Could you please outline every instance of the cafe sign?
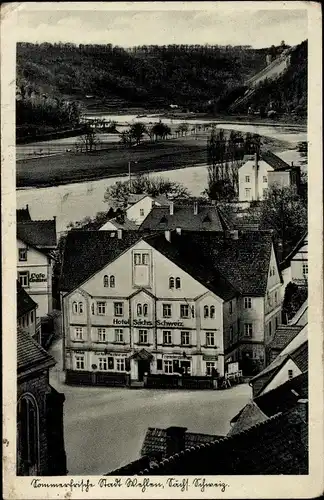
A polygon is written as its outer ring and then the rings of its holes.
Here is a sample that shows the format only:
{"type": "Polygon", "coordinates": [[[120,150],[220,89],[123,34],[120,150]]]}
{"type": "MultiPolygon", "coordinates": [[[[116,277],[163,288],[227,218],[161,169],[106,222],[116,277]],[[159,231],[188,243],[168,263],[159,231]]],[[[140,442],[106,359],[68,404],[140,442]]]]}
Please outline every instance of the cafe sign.
{"type": "Polygon", "coordinates": [[[46,282],[47,280],[47,278],[45,274],[41,273],[31,273],[29,278],[29,282],[46,282]]]}

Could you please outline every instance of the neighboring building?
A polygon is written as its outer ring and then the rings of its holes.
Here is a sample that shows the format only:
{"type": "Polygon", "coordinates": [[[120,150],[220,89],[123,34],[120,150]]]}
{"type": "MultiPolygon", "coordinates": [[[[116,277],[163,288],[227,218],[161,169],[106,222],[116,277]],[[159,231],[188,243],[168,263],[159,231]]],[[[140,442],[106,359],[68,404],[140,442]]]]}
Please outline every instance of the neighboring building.
{"type": "Polygon", "coordinates": [[[55,360],[27,333],[18,328],[17,337],[17,476],[46,476],[63,475],[67,474],[66,465],[66,457],[64,447],[63,412],[64,395],[56,391],[49,383],[49,371],[55,364],[55,360]]]}
{"type": "Polygon", "coordinates": [[[133,381],[142,381],[145,373],[175,375],[180,369],[193,376],[206,376],[217,370],[220,376],[224,375],[226,361],[240,361],[247,356],[260,360],[262,368],[264,361],[265,331],[281,317],[281,305],[279,301],[280,277],[270,232],[241,233],[235,232],[171,232],[148,234],[132,231],[125,233],[119,231],[71,231],[67,236],[62,270],[61,289],[64,337],[64,357],[67,382],[106,385],[116,379],[122,385],[127,383],[127,372],[133,381]]]}
{"type": "Polygon", "coordinates": [[[132,221],[122,215],[113,218],[104,223],[99,229],[100,230],[109,231],[113,231],[118,229],[129,230],[137,230],[138,226],[132,221]]]}
{"type": "Polygon", "coordinates": [[[56,236],[56,223],[55,218],[52,220],[46,220],[32,221],[26,220],[17,223],[17,268],[18,280],[20,284],[28,293],[33,300],[38,304],[37,313],[37,317],[40,318],[45,316],[52,311],[53,306],[52,301],[52,281],[53,253],[57,245],[56,236]]]}
{"type": "Polygon", "coordinates": [[[219,208],[215,205],[207,205],[196,202],[189,205],[177,204],[171,201],[169,207],[161,206],[154,206],[142,223],[139,229],[146,230],[174,230],[174,229],[191,231],[222,231],[229,228],[219,208]]]}
{"type": "Polygon", "coordinates": [[[280,354],[283,350],[300,332],[304,327],[300,325],[279,325],[270,341],[268,343],[266,347],[266,364],[268,365],[274,361],[280,354]]]}
{"type": "Polygon", "coordinates": [[[261,153],[260,157],[256,154],[251,156],[249,155],[245,156],[243,165],[239,169],[239,201],[252,201],[263,200],[267,189],[277,184],[281,187],[294,186],[299,190],[300,182],[300,168],[289,165],[272,152],[269,151],[261,153]]]}
{"type": "Polygon", "coordinates": [[[36,321],[36,313],[37,305],[34,301],[20,284],[21,283],[17,282],[17,321],[18,327],[28,333],[39,343],[41,343],[41,334],[40,321],[36,321]]]}
{"type": "MultiPolygon", "coordinates": [[[[287,409],[268,418],[238,433],[208,442],[197,444],[187,448],[181,434],[178,442],[174,444],[176,450],[166,458],[153,460],[148,456],[144,457],[108,474],[114,476],[124,475],[151,476],[155,475],[180,476],[198,476],[196,485],[202,484],[201,477],[210,476],[222,477],[228,475],[308,475],[308,401],[300,398],[297,403],[287,409]]],[[[220,489],[223,483],[218,479],[217,483],[220,489]]]]}
{"type": "Polygon", "coordinates": [[[296,325],[304,326],[308,324],[308,300],[305,300],[305,301],[300,308],[289,322],[288,324],[291,325],[296,325]]]}
{"type": "Polygon", "coordinates": [[[295,247],[292,251],[285,259],[280,266],[283,271],[284,272],[290,268],[290,281],[300,286],[307,286],[308,282],[308,233],[306,232],[301,238],[298,242],[295,247]]]}
{"type": "Polygon", "coordinates": [[[253,397],[261,395],[277,387],[287,381],[308,370],[308,346],[307,333],[308,327],[306,326],[296,335],[295,335],[282,351],[267,367],[254,377],[251,379],[250,384],[253,390],[253,397]]]}
{"type": "Polygon", "coordinates": [[[154,197],[149,195],[143,194],[130,194],[128,201],[128,206],[126,210],[126,215],[128,219],[132,221],[139,226],[144,220],[151,211],[153,207],[158,206],[169,206],[170,202],[166,196],[162,195],[154,197]]]}

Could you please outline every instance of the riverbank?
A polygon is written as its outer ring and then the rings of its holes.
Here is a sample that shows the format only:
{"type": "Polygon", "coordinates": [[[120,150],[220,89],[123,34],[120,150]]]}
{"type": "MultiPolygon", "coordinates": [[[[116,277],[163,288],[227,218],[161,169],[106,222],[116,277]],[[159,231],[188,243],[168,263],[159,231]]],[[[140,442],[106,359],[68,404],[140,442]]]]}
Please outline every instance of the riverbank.
{"type": "MultiPolygon", "coordinates": [[[[133,174],[158,172],[190,167],[207,163],[207,153],[206,149],[207,135],[203,134],[198,137],[189,136],[177,139],[172,139],[151,143],[144,143],[138,146],[130,148],[125,148],[117,144],[111,144],[105,149],[89,153],[76,153],[70,152],[59,155],[28,159],[17,161],[16,173],[17,177],[17,189],[32,188],[37,187],[41,188],[104,179],[118,176],[122,177],[128,175],[128,162],[131,161],[131,170],[133,174]]],[[[295,148],[295,145],[283,140],[263,136],[262,141],[264,147],[274,152],[295,148]]]]}

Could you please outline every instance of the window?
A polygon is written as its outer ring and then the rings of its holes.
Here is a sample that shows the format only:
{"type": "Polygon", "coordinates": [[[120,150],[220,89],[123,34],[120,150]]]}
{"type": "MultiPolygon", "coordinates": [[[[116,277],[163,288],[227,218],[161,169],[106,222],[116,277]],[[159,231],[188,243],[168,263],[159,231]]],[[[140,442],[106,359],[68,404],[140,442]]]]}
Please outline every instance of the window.
{"type": "Polygon", "coordinates": [[[117,358],[116,361],[116,371],[125,371],[125,359],[123,358],[117,358]]]}
{"type": "Polygon", "coordinates": [[[245,196],[246,198],[250,198],[251,194],[251,190],[252,189],[249,188],[245,189],[245,196]]]}
{"type": "Polygon", "coordinates": [[[195,306],[191,306],[191,313],[193,319],[195,316],[195,306]]]}
{"type": "Polygon", "coordinates": [[[144,209],[140,209],[140,216],[143,217],[145,212],[144,213],[144,209]]]}
{"type": "Polygon", "coordinates": [[[233,304],[231,300],[229,303],[229,313],[232,314],[233,312],[233,304]]]}
{"type": "Polygon", "coordinates": [[[183,318],[189,318],[189,305],[187,304],[181,304],[180,307],[180,317],[183,318]]]}
{"type": "Polygon", "coordinates": [[[233,326],[230,326],[229,335],[230,344],[231,343],[233,343],[234,333],[233,326]]]}
{"type": "Polygon", "coordinates": [[[95,305],[93,302],[91,305],[91,310],[93,316],[95,313],[95,305]]]}
{"type": "Polygon", "coordinates": [[[27,313],[26,318],[26,326],[29,326],[29,316],[27,313]]]}
{"type": "Polygon", "coordinates": [[[250,183],[250,176],[245,176],[245,181],[246,183],[250,183]]]}
{"type": "Polygon", "coordinates": [[[275,268],[273,265],[272,270],[272,274],[274,277],[275,273],[275,268]]]}
{"type": "Polygon", "coordinates": [[[27,248],[20,248],[19,251],[19,261],[27,261],[27,248]]]}
{"type": "Polygon", "coordinates": [[[206,376],[211,376],[213,372],[213,369],[215,369],[215,362],[206,362],[206,376]]]}
{"type": "Polygon", "coordinates": [[[78,308],[79,306],[78,310],[79,314],[82,314],[83,312],[83,303],[81,302],[79,302],[79,304],[78,308]]]}
{"type": "Polygon", "coordinates": [[[209,316],[209,309],[207,305],[205,306],[204,307],[204,318],[208,318],[209,316]]]}
{"type": "Polygon", "coordinates": [[[100,315],[105,315],[106,313],[106,302],[100,301],[98,301],[97,304],[97,314],[100,315]]]}
{"type": "Polygon", "coordinates": [[[73,302],[72,304],[72,308],[73,314],[82,314],[83,312],[83,304],[82,302],[76,303],[78,302],[73,302]]]}
{"type": "Polygon", "coordinates": [[[139,343],[142,344],[147,344],[148,342],[148,334],[147,330],[139,330],[139,343]]]}
{"type": "Polygon", "coordinates": [[[18,280],[21,286],[24,287],[28,287],[29,285],[29,272],[27,271],[21,271],[23,272],[18,272],[18,280]]]}
{"type": "Polygon", "coordinates": [[[104,328],[98,328],[98,341],[101,342],[105,342],[106,340],[106,329],[104,328]]]}
{"type": "Polygon", "coordinates": [[[143,305],[139,303],[138,305],[137,303],[137,316],[142,316],[147,317],[148,315],[148,304],[143,304],[143,305]]]}
{"type": "Polygon", "coordinates": [[[169,280],[169,289],[173,289],[175,286],[175,281],[173,277],[170,277],[169,280]]]}
{"type": "Polygon", "coordinates": [[[145,303],[143,306],[143,316],[146,317],[148,316],[148,304],[145,303]]]}
{"type": "Polygon", "coordinates": [[[293,377],[293,371],[294,370],[290,369],[288,371],[288,380],[291,380],[293,377]]]}
{"type": "Polygon", "coordinates": [[[108,370],[114,370],[114,358],[112,357],[108,357],[108,370]]]}
{"type": "Polygon", "coordinates": [[[105,275],[103,279],[104,287],[116,288],[115,287],[115,277],[116,276],[112,275],[110,277],[107,275],[105,275]]]}
{"type": "Polygon", "coordinates": [[[270,320],[269,325],[269,336],[271,336],[272,332],[272,324],[270,320]]]}
{"type": "Polygon", "coordinates": [[[107,275],[105,275],[104,278],[104,287],[108,287],[109,285],[109,279],[107,275]]]}
{"type": "Polygon", "coordinates": [[[114,302],[114,315],[117,316],[122,316],[123,314],[123,303],[121,302],[114,302]]]}
{"type": "Polygon", "coordinates": [[[247,337],[251,337],[252,335],[252,323],[245,323],[244,326],[244,335],[247,337]]]}
{"type": "Polygon", "coordinates": [[[34,311],[31,311],[30,314],[30,319],[31,325],[34,321],[34,311]]]}
{"type": "Polygon", "coordinates": [[[206,345],[209,346],[215,346],[215,336],[214,332],[207,332],[206,335],[206,345]]]}
{"type": "Polygon", "coordinates": [[[138,303],[140,304],[137,304],[137,316],[142,316],[142,304],[138,303]]]}
{"type": "Polygon", "coordinates": [[[275,291],[274,295],[274,299],[276,305],[277,304],[278,298],[277,291],[275,291]]]}
{"type": "Polygon", "coordinates": [[[84,370],[85,368],[84,356],[83,355],[81,356],[76,356],[75,359],[75,365],[77,370],[84,370]]]}
{"type": "Polygon", "coordinates": [[[142,256],[142,265],[148,265],[148,253],[143,253],[142,256]]]}
{"type": "Polygon", "coordinates": [[[267,176],[263,176],[263,183],[267,183],[268,181],[267,176]]]}
{"type": "Polygon", "coordinates": [[[123,329],[115,329],[115,342],[122,343],[124,338],[123,335],[123,329]]]}
{"type": "Polygon", "coordinates": [[[110,288],[115,288],[115,277],[116,276],[112,275],[110,277],[110,288]]]}
{"type": "MultiPolygon", "coordinates": [[[[17,444],[20,456],[23,462],[24,473],[31,474],[34,467],[37,467],[38,459],[39,440],[38,419],[38,411],[36,403],[31,397],[26,395],[22,397],[18,404],[17,411],[18,437],[17,444]]],[[[36,469],[33,474],[40,473],[36,469]]]]}
{"type": "Polygon", "coordinates": [[[303,271],[303,275],[308,275],[308,263],[303,263],[302,267],[303,271]]]}
{"type": "Polygon", "coordinates": [[[163,370],[163,366],[162,359],[157,359],[156,362],[156,366],[158,371],[162,371],[163,370]]]}
{"type": "Polygon", "coordinates": [[[215,306],[211,306],[210,309],[210,318],[215,318],[215,306]]]}
{"type": "Polygon", "coordinates": [[[171,331],[163,331],[163,344],[171,344],[172,342],[172,335],[171,331]]]}
{"type": "Polygon", "coordinates": [[[181,287],[181,281],[179,277],[177,277],[176,280],[176,289],[180,289],[181,287]]]}
{"type": "Polygon", "coordinates": [[[108,369],[108,362],[106,357],[100,357],[98,358],[99,364],[99,370],[102,371],[107,371],[108,369]]]}
{"type": "Polygon", "coordinates": [[[164,371],[166,374],[170,374],[173,373],[173,365],[172,361],[166,360],[164,362],[164,371]]]}
{"type": "Polygon", "coordinates": [[[181,331],[181,345],[190,345],[190,332],[188,331],[181,331]]]}
{"type": "Polygon", "coordinates": [[[163,317],[166,318],[170,318],[172,315],[172,308],[171,304],[163,304],[163,317]]]}
{"type": "Polygon", "coordinates": [[[139,253],[135,253],[134,256],[134,265],[140,265],[141,263],[141,254],[139,253]]]}
{"type": "Polygon", "coordinates": [[[81,327],[75,327],[74,331],[74,335],[76,340],[83,340],[83,328],[81,327]]]}
{"type": "Polygon", "coordinates": [[[245,297],[244,300],[244,308],[247,309],[252,307],[252,301],[251,297],[245,297]]]}

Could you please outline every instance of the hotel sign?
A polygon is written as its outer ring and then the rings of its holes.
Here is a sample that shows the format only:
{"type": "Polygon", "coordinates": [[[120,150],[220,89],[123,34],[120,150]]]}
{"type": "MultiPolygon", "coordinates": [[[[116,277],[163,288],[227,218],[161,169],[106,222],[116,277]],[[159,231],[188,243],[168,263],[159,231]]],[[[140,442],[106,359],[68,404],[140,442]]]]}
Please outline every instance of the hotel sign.
{"type": "Polygon", "coordinates": [[[30,275],[29,282],[46,282],[47,280],[47,278],[45,274],[41,273],[31,273],[30,275]]]}
{"type": "MultiPolygon", "coordinates": [[[[177,321],[156,320],[156,326],[159,327],[183,327],[183,322],[177,321]]],[[[155,326],[153,322],[148,320],[138,319],[133,319],[132,324],[135,327],[153,327],[155,326]]],[[[129,319],[122,319],[115,318],[113,319],[113,323],[114,325],[123,326],[130,326],[130,322],[129,319]]]]}

